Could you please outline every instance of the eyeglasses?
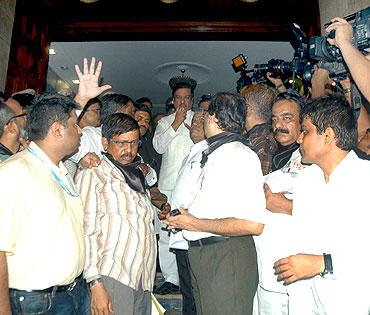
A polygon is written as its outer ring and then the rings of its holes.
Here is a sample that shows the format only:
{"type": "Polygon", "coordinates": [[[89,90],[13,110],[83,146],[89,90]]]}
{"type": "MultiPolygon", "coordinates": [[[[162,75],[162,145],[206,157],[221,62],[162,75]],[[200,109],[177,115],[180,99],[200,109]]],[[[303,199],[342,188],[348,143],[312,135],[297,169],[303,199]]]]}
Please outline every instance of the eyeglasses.
{"type": "Polygon", "coordinates": [[[86,109],[85,112],[89,112],[90,111],[91,112],[96,111],[94,112],[99,112],[102,110],[99,108],[97,109],[86,109]]]}
{"type": "Polygon", "coordinates": [[[137,147],[141,144],[141,140],[125,141],[119,141],[111,139],[110,138],[110,142],[111,142],[115,144],[119,147],[121,147],[119,148],[125,147],[129,145],[131,145],[135,147],[137,147]]]}
{"type": "Polygon", "coordinates": [[[23,114],[16,115],[10,118],[5,125],[7,125],[14,119],[26,116],[28,114],[26,113],[21,113],[23,114]]]}

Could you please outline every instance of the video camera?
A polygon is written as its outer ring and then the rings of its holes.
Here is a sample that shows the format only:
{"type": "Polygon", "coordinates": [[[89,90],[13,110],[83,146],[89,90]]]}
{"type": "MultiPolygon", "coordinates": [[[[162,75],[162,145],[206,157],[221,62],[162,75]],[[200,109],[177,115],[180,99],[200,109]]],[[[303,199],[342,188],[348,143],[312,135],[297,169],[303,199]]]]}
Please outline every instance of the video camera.
{"type": "MultiPolygon", "coordinates": [[[[360,11],[343,18],[349,22],[353,21],[352,25],[353,31],[353,35],[352,42],[355,47],[359,50],[365,52],[365,51],[370,52],[370,7],[369,7],[360,11]]],[[[339,49],[334,45],[330,45],[326,38],[335,38],[335,31],[331,31],[327,37],[319,36],[314,36],[310,38],[309,43],[309,54],[310,58],[320,61],[329,62],[342,62],[343,58],[341,53],[339,49]]],[[[331,22],[324,24],[325,28],[329,26],[331,22]]]]}
{"type": "Polygon", "coordinates": [[[273,59],[269,60],[267,64],[258,64],[254,65],[254,75],[261,75],[265,76],[268,71],[275,77],[279,76],[283,78],[288,78],[293,77],[293,79],[297,76],[305,81],[310,81],[313,69],[312,65],[308,61],[308,49],[307,45],[308,41],[306,36],[297,24],[293,23],[292,35],[291,44],[294,50],[294,57],[292,61],[286,61],[279,59],[273,59]]]}
{"type": "Polygon", "coordinates": [[[236,73],[240,72],[241,76],[240,77],[237,81],[237,92],[240,92],[241,88],[247,85],[248,85],[252,84],[252,80],[248,75],[248,73],[252,72],[251,70],[247,70],[247,66],[248,66],[247,62],[247,58],[243,54],[239,54],[239,55],[233,58],[232,61],[232,66],[234,70],[235,74],[236,73]]]}

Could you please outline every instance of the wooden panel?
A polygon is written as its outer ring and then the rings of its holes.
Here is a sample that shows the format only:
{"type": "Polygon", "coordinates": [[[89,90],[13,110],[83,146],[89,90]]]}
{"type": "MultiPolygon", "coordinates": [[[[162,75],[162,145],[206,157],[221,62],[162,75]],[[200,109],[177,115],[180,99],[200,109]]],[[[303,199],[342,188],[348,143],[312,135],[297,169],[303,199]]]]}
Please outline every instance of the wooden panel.
{"type": "Polygon", "coordinates": [[[198,22],[177,21],[171,22],[140,22],[122,21],[116,22],[92,21],[90,22],[72,22],[64,24],[53,33],[52,40],[65,41],[94,40],[123,40],[129,38],[135,37],[139,39],[147,38],[152,40],[177,39],[191,38],[193,40],[209,39],[211,37],[221,40],[226,39],[236,38],[247,40],[252,39],[287,39],[287,35],[289,31],[288,27],[271,23],[249,22],[198,22]]]}
{"type": "Polygon", "coordinates": [[[48,59],[49,35],[48,26],[44,23],[26,15],[21,15],[16,10],[16,14],[13,29],[12,41],[10,51],[6,87],[5,91],[9,94],[14,92],[28,88],[32,88],[39,92],[44,91],[47,73],[48,59]]]}

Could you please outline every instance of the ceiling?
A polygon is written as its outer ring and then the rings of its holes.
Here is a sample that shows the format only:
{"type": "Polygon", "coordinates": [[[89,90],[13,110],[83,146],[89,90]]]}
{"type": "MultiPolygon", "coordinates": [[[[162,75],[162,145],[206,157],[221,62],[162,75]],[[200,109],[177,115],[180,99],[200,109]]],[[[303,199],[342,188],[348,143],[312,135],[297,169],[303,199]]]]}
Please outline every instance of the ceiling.
{"type": "Polygon", "coordinates": [[[74,69],[74,64],[78,63],[82,69],[82,61],[84,56],[89,57],[95,56],[98,60],[102,60],[103,66],[102,76],[104,84],[111,84],[114,91],[128,95],[135,99],[144,96],[151,98],[154,104],[164,104],[166,100],[171,94],[168,81],[171,77],[181,75],[178,65],[188,64],[185,74],[203,83],[198,84],[195,93],[196,97],[208,93],[215,93],[221,91],[236,91],[236,82],[241,75],[234,72],[231,66],[231,59],[241,53],[248,57],[248,65],[252,66],[256,63],[265,63],[272,58],[278,58],[286,60],[291,60],[293,56],[293,50],[288,42],[257,42],[195,41],[132,41],[128,42],[55,42],[50,46],[56,50],[56,55],[49,55],[49,66],[70,86],[75,89],[72,79],[77,79],[74,69]]]}

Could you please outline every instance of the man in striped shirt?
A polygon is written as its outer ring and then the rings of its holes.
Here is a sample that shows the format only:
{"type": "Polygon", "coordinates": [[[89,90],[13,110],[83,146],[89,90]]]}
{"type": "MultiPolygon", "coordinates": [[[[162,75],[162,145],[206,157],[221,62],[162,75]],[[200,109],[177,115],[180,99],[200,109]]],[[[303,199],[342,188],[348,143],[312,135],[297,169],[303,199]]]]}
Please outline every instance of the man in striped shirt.
{"type": "Polygon", "coordinates": [[[140,143],[139,126],[133,118],[125,114],[117,113],[110,116],[102,126],[102,143],[105,152],[100,165],[95,168],[83,170],[76,179],[84,204],[84,227],[86,247],[86,261],[84,275],[91,290],[91,307],[93,315],[105,315],[114,312],[115,315],[136,314],[151,315],[151,295],[155,274],[156,246],[153,225],[153,213],[144,175],[138,167],[141,161],[137,154],[138,147],[140,143]]]}

